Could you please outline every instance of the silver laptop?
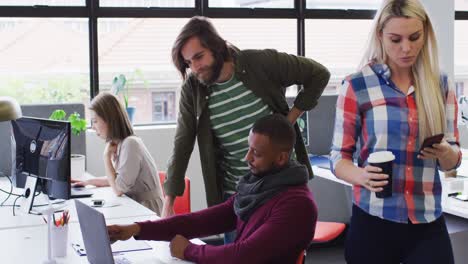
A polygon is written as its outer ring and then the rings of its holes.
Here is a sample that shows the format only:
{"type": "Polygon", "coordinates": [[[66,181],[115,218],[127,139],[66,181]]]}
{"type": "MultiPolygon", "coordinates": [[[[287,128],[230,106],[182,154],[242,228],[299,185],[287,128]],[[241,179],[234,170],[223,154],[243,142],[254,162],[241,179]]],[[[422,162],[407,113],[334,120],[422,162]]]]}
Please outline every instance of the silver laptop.
{"type": "Polygon", "coordinates": [[[75,200],[75,204],[79,219],[80,227],[88,261],[92,264],[103,264],[126,263],[132,263],[124,257],[119,257],[114,260],[107,230],[105,219],[103,214],[95,209],[78,200],[75,200]]]}

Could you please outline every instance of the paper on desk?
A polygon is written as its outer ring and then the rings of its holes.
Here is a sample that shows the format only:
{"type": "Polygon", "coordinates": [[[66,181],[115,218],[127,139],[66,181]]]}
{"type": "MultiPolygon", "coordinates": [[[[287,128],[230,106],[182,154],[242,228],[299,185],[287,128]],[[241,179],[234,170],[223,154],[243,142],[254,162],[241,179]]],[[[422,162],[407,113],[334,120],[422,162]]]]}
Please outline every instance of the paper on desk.
{"type": "Polygon", "coordinates": [[[99,208],[104,208],[120,206],[122,204],[116,200],[105,200],[104,204],[101,206],[94,206],[92,201],[90,201],[89,206],[99,208]]]}
{"type": "MultiPolygon", "coordinates": [[[[133,237],[128,240],[124,241],[116,241],[115,243],[111,244],[111,247],[112,253],[120,253],[133,251],[150,250],[153,248],[145,241],[141,240],[135,240],[133,237]]],[[[86,251],[83,245],[81,244],[72,243],[72,246],[74,250],[77,254],[81,256],[85,256],[86,255],[86,251]]]]}

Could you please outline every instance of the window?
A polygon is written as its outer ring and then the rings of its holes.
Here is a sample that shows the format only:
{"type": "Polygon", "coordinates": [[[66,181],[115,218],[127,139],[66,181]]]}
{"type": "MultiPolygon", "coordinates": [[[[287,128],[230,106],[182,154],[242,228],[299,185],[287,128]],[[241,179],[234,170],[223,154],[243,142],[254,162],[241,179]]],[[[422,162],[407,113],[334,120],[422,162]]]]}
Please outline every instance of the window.
{"type": "Polygon", "coordinates": [[[49,6],[84,6],[86,1],[87,0],[2,0],[0,4],[0,6],[32,6],[36,5],[49,6]]]}
{"type": "MultiPolygon", "coordinates": [[[[297,54],[297,38],[296,21],[292,19],[214,19],[212,20],[221,36],[239,49],[263,49],[268,48],[291,54],[297,54]],[[281,35],[277,33],[281,31],[281,35]]],[[[297,89],[295,85],[287,88],[287,96],[295,96],[297,93],[297,89]]]]}
{"type": "Polygon", "coordinates": [[[284,52],[293,54],[297,54],[297,40],[296,21],[292,19],[212,19],[212,21],[216,27],[220,35],[225,39],[240,49],[259,49],[272,48],[284,52]],[[281,31],[281,35],[277,33],[281,31]]]}
{"type": "Polygon", "coordinates": [[[454,0],[455,2],[455,10],[458,11],[468,11],[468,1],[466,0],[454,0]]]}
{"type": "Polygon", "coordinates": [[[368,9],[378,9],[380,5],[381,1],[371,0],[357,0],[353,1],[345,0],[306,0],[306,4],[307,8],[312,9],[368,9]]]}
{"type": "Polygon", "coordinates": [[[357,70],[364,51],[372,24],[372,20],[315,20],[311,19],[306,21],[305,28],[305,48],[306,46],[305,55],[325,65],[331,71],[331,78],[328,86],[331,92],[336,92],[333,89],[340,85],[343,78],[357,70]]]}
{"type": "Polygon", "coordinates": [[[11,96],[17,99],[20,104],[89,102],[90,98],[88,32],[86,27],[76,27],[76,25],[87,25],[87,19],[77,18],[0,18],[0,59],[0,94],[11,96]]]}
{"type": "MultiPolygon", "coordinates": [[[[126,86],[128,90],[128,105],[136,107],[134,124],[146,124],[156,121],[175,121],[175,114],[159,119],[155,119],[153,95],[166,91],[177,91],[181,85],[182,80],[172,63],[171,50],[173,43],[182,26],[186,23],[188,19],[176,19],[150,18],[146,19],[134,18],[104,18],[98,20],[99,44],[99,91],[109,91],[114,77],[120,74],[125,74],[127,81],[126,86]]],[[[167,105],[173,107],[175,101],[167,105]]]]}
{"type": "Polygon", "coordinates": [[[223,0],[209,0],[209,6],[212,7],[236,8],[294,8],[294,0],[265,0],[261,1],[257,0],[233,0],[229,1],[223,0]]]}
{"type": "Polygon", "coordinates": [[[194,7],[195,0],[134,0],[130,1],[128,0],[100,0],[100,6],[105,7],[194,7]]]}
{"type": "Polygon", "coordinates": [[[153,122],[157,123],[176,122],[176,111],[175,92],[153,92],[152,96],[153,100],[153,104],[152,119],[153,122]]]}
{"type": "Polygon", "coordinates": [[[457,91],[459,96],[464,95],[468,95],[468,59],[468,35],[465,33],[468,32],[468,20],[456,20],[455,23],[454,35],[455,37],[454,43],[455,43],[454,55],[455,73],[455,82],[457,87],[457,91]]]}
{"type": "MultiPolygon", "coordinates": [[[[91,0],[2,0],[0,4],[0,16],[0,52],[0,94],[13,96],[23,103],[51,103],[82,102],[89,106],[90,98],[100,91],[109,91],[114,77],[121,74],[126,76],[129,95],[129,106],[136,106],[135,124],[174,122],[177,112],[179,92],[182,80],[172,63],[170,51],[177,34],[192,15],[210,15],[220,35],[240,49],[256,49],[273,48],[283,52],[305,55],[325,65],[331,72],[330,91],[334,91],[345,75],[356,71],[370,30],[374,10],[381,4],[380,0],[179,0],[100,0],[97,9],[93,10],[91,5],[98,2],[91,0]],[[306,6],[301,18],[299,10],[293,10],[302,6],[306,6]],[[333,9],[339,12],[328,12],[320,9],[333,9]],[[93,33],[97,26],[97,43],[93,33]],[[352,8],[354,12],[341,12],[352,8]],[[30,8],[38,4],[41,8],[30,8]],[[305,31],[301,26],[304,21],[305,31]]],[[[463,93],[467,86],[468,72],[465,52],[468,48],[466,37],[467,21],[460,20],[455,22],[455,74],[457,87],[463,93]]],[[[466,17],[468,0],[455,0],[458,17],[466,17]]],[[[294,95],[294,89],[288,89],[288,95],[294,95]]]]}

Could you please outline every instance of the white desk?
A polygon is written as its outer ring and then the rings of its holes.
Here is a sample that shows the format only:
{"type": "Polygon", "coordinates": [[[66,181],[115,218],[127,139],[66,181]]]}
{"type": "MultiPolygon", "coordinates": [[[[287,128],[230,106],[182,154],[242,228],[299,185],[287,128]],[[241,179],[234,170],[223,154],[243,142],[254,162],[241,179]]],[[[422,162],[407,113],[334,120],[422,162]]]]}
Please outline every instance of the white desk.
{"type": "MultiPolygon", "coordinates": [[[[327,221],[334,221],[348,223],[351,215],[352,196],[351,185],[335,177],[330,170],[320,168],[313,166],[314,175],[318,177],[310,182],[319,210],[319,219],[327,221]],[[339,199],[348,199],[348,204],[344,201],[339,201],[339,199]],[[320,219],[325,216],[326,219],[320,219]],[[315,189],[313,185],[317,185],[315,189]]],[[[468,178],[464,179],[459,179],[447,178],[446,180],[441,172],[443,186],[442,201],[442,208],[444,213],[446,213],[445,218],[449,235],[453,249],[455,263],[466,263],[468,256],[468,251],[465,249],[468,242],[468,202],[462,202],[448,196],[447,184],[451,184],[455,181],[462,180],[464,185],[464,192],[468,194],[468,178]]]]}
{"type": "Polygon", "coordinates": [[[449,186],[460,186],[460,183],[463,187],[464,193],[468,193],[468,178],[462,178],[456,177],[458,178],[448,178],[443,180],[443,184],[444,184],[443,188],[442,205],[444,212],[464,218],[468,219],[468,202],[460,201],[452,197],[448,197],[449,191],[449,186]]]}
{"type": "MultiPolygon", "coordinates": [[[[2,254],[1,259],[1,263],[39,263],[47,258],[47,225],[44,224],[40,226],[19,228],[20,229],[12,229],[0,230],[0,246],[2,254]]],[[[122,255],[134,263],[179,263],[184,264],[189,262],[173,258],[170,254],[168,242],[152,241],[146,241],[154,249],[141,251],[127,252],[118,255],[122,255]]],[[[59,263],[88,263],[86,256],[80,256],[71,248],[71,243],[77,243],[82,244],[82,240],[79,223],[71,223],[69,227],[69,233],[67,251],[66,257],[55,259],[59,263]]],[[[132,218],[122,218],[107,221],[107,224],[127,224],[136,221],[141,221],[149,219],[148,217],[134,217],[132,218]]],[[[202,240],[195,239],[191,241],[198,244],[203,244],[202,240]]],[[[151,217],[152,221],[158,217],[151,217]]]]}
{"type": "MultiPolygon", "coordinates": [[[[104,199],[107,205],[114,204],[117,206],[99,208],[98,210],[102,212],[106,219],[113,219],[129,217],[148,216],[156,215],[155,213],[126,196],[117,197],[112,191],[110,187],[104,187],[100,188],[90,188],[94,193],[92,197],[88,198],[80,198],[80,200],[90,204],[92,199],[104,199]]],[[[24,214],[19,208],[15,208],[15,212],[16,216],[13,216],[11,206],[0,207],[0,230],[4,229],[28,227],[40,225],[44,223],[42,216],[30,214],[24,214]]],[[[73,200],[68,200],[63,203],[63,209],[66,209],[70,211],[70,222],[78,222],[76,211],[73,200]]],[[[8,190],[5,186],[9,186],[9,181],[3,177],[0,180],[0,186],[8,190]]],[[[12,195],[6,203],[11,205],[16,197],[12,195]]],[[[42,204],[45,202],[41,199],[36,199],[41,196],[35,198],[35,204],[42,204]]],[[[0,201],[2,201],[8,196],[2,192],[0,195],[0,201]]],[[[23,189],[18,189],[14,188],[14,193],[21,193],[23,189]]],[[[59,206],[62,204],[58,204],[54,206],[59,206]]]]}
{"type": "MultiPolygon", "coordinates": [[[[16,216],[12,216],[12,206],[0,207],[0,256],[1,263],[40,263],[47,258],[47,226],[43,221],[42,216],[21,213],[19,208],[15,208],[16,216]]],[[[153,220],[159,219],[155,213],[126,196],[116,197],[109,186],[103,188],[92,188],[94,194],[92,198],[81,198],[82,201],[89,201],[96,198],[105,199],[107,204],[112,203],[120,205],[113,207],[97,208],[104,214],[107,224],[128,224],[136,221],[153,220]]],[[[132,261],[132,263],[191,263],[172,258],[169,251],[168,242],[156,241],[147,241],[154,249],[142,251],[128,252],[123,255],[132,261]]],[[[57,263],[88,263],[86,256],[81,257],[71,248],[71,243],[82,243],[82,239],[76,211],[73,200],[67,200],[64,208],[70,210],[69,242],[68,249],[66,258],[57,258],[57,263]]],[[[9,181],[3,177],[0,180],[0,185],[3,190],[9,190],[10,186],[9,181]]],[[[198,244],[204,244],[204,242],[198,239],[193,239],[192,242],[198,244]]],[[[16,197],[10,197],[6,204],[12,204],[16,197]]],[[[8,196],[0,192],[0,201],[2,201],[8,196]]],[[[15,189],[15,193],[21,193],[21,189],[15,189]]]]}
{"type": "MultiPolygon", "coordinates": [[[[464,186],[465,193],[468,193],[468,177],[460,178],[444,178],[443,172],[440,172],[443,187],[442,202],[442,206],[444,213],[447,213],[468,219],[468,202],[460,201],[450,197],[448,197],[447,188],[447,184],[452,184],[456,181],[463,184],[464,186]]],[[[322,179],[326,179],[334,183],[341,184],[348,187],[352,188],[352,185],[344,181],[339,179],[329,170],[325,169],[315,166],[313,166],[314,175],[322,179]]],[[[336,193],[337,190],[321,190],[327,192],[336,193]]],[[[352,196],[348,198],[352,200],[352,196]]]]}

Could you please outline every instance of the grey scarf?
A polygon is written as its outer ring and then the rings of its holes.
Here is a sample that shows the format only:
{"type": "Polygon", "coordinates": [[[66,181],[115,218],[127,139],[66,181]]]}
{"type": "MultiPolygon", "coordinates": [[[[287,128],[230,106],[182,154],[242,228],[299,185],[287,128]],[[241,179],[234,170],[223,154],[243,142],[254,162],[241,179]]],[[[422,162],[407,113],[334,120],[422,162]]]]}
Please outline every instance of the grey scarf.
{"type": "Polygon", "coordinates": [[[261,177],[256,176],[250,173],[241,178],[237,186],[237,195],[234,201],[234,210],[237,216],[243,221],[247,221],[257,208],[266,203],[271,198],[280,192],[286,190],[288,187],[300,185],[307,183],[308,179],[308,172],[306,167],[292,160],[287,166],[279,170],[267,173],[261,177]]]}

